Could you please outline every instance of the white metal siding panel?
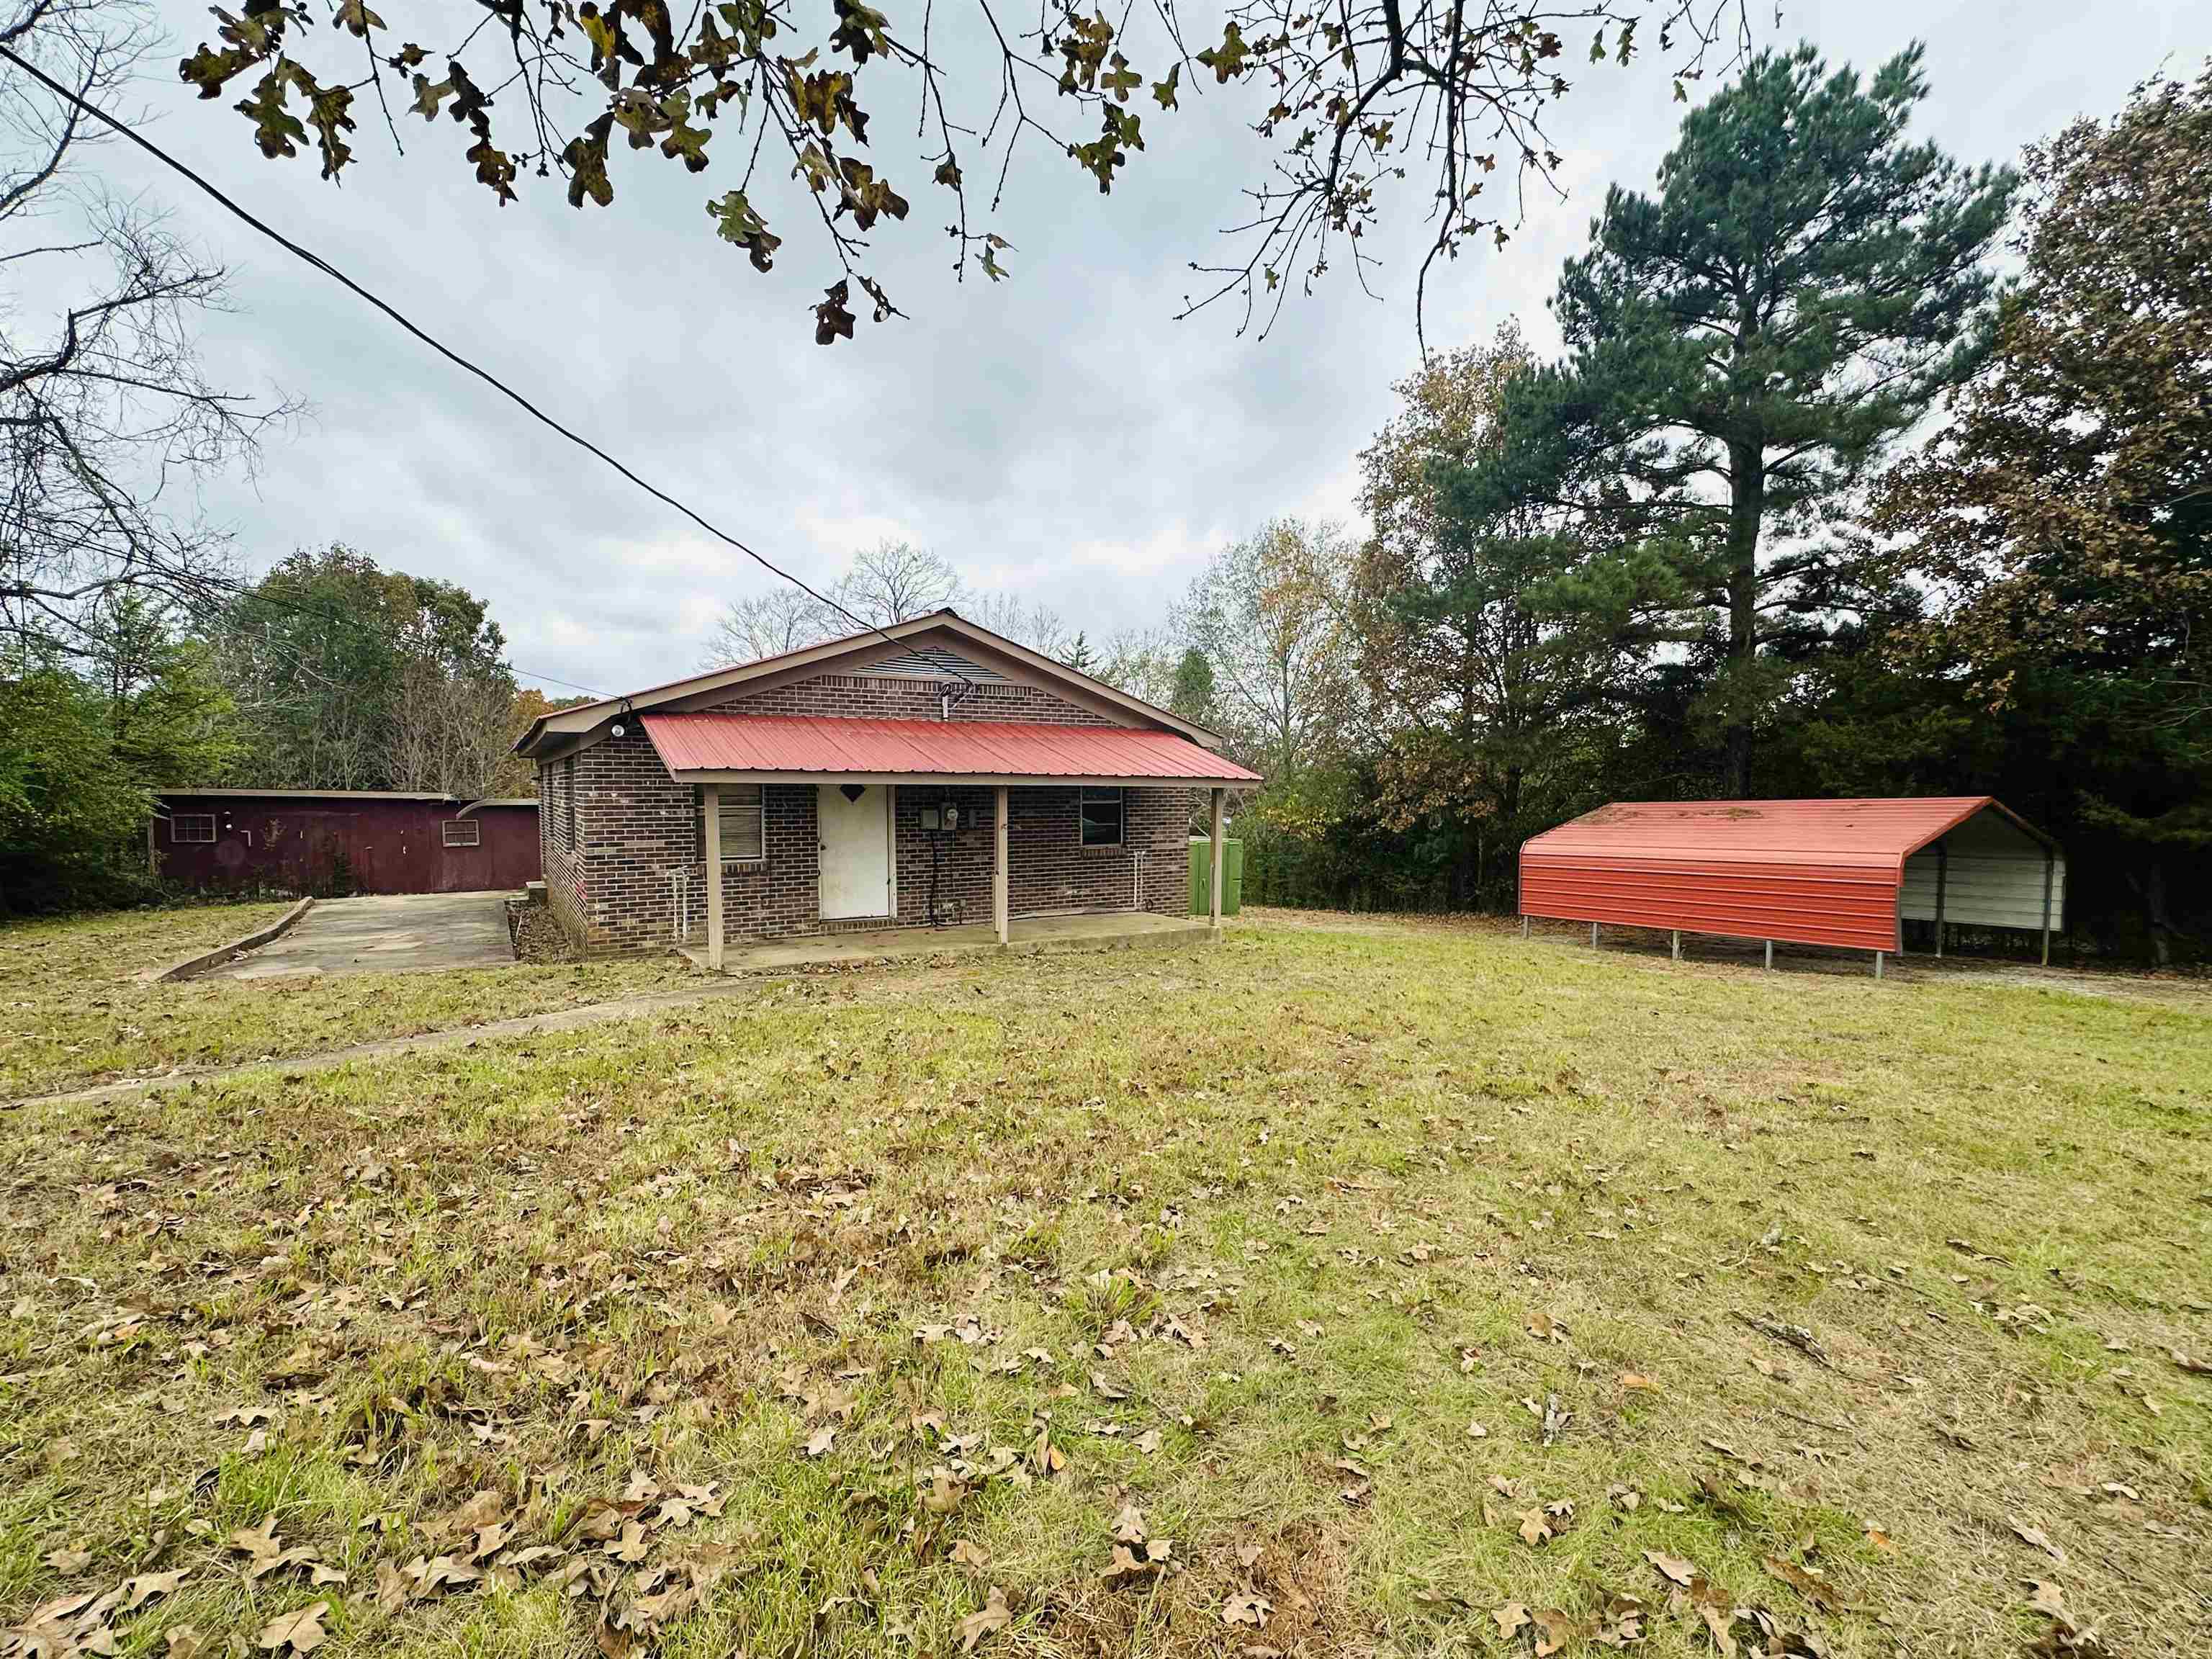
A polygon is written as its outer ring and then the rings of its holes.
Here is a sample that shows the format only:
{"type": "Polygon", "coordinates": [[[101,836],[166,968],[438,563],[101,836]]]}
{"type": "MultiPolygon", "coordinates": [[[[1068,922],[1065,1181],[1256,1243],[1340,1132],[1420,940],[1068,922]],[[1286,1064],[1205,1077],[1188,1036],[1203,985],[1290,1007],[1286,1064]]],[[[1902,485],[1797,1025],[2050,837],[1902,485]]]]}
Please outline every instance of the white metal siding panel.
{"type": "MultiPolygon", "coordinates": [[[[1943,883],[1943,915],[1948,922],[2037,930],[2044,927],[2045,852],[2043,847],[2001,815],[1985,810],[1945,835],[1942,842],[1948,855],[1943,883]]],[[[1936,915],[1939,855],[1932,844],[1906,859],[1899,896],[1899,915],[1907,920],[1932,921],[1936,915]]],[[[2059,859],[2051,872],[2050,925],[2055,931],[2063,927],[2064,863],[2059,859]]]]}

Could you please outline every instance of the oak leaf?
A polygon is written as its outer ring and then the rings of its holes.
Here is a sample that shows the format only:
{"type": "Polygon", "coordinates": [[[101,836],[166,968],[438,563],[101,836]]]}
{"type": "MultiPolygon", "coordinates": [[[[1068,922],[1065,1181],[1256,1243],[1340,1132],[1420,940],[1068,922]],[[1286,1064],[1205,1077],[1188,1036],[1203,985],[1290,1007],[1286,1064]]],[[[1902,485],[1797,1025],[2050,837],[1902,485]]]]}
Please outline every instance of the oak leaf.
{"type": "Polygon", "coordinates": [[[262,1628],[257,1639],[260,1648],[280,1654],[288,1650],[297,1654],[307,1654],[322,1644],[326,1635],[320,1622],[331,1606],[327,1601],[318,1601],[276,1617],[262,1628]]]}
{"type": "Polygon", "coordinates": [[[972,1652],[984,1636],[1005,1628],[1011,1623],[1012,1616],[1002,1587],[993,1585],[988,1589],[985,1607],[961,1620],[958,1631],[963,1652],[972,1652]]]}

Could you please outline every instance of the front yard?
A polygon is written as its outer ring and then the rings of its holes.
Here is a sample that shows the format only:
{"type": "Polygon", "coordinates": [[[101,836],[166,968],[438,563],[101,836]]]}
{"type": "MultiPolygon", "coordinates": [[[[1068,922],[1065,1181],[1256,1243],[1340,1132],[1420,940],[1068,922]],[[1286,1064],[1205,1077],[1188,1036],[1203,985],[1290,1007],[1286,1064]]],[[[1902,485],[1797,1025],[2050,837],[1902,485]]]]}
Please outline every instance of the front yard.
{"type": "Polygon", "coordinates": [[[245,935],[283,915],[289,903],[199,904],[0,927],[0,1100],[92,1085],[112,1079],[219,1066],[536,1012],[670,987],[689,977],[685,964],[668,957],[444,973],[287,978],[248,983],[214,978],[151,985],[137,982],[139,972],[245,935]]]}
{"type": "MultiPolygon", "coordinates": [[[[1210,1655],[2201,1653],[2212,1643],[2212,1006],[1593,956],[1491,931],[1249,926],[1215,950],[1038,957],[799,979],[656,1017],[288,1079],[276,1069],[161,1097],[1,1109],[0,1618],[22,1652],[500,1655],[1210,1655]]],[[[15,1023],[14,1075],[46,1081],[374,1023],[369,1006],[309,1001],[267,1037],[204,1036],[189,985],[70,1012],[68,1054],[15,1023]]],[[[520,969],[471,1008],[574,996],[568,969],[520,969]]],[[[60,927],[6,957],[15,997],[80,946],[60,927]]]]}

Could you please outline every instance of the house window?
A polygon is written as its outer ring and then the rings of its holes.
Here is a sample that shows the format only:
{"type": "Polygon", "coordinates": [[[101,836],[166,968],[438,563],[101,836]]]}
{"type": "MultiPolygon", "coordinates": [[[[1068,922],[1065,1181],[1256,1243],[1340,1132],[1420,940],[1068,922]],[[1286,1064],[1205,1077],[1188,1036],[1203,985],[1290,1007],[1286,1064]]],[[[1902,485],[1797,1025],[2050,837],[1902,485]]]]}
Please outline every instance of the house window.
{"type": "Polygon", "coordinates": [[[212,843],[216,839],[214,814],[173,814],[170,819],[172,843],[212,843]]]}
{"type": "Polygon", "coordinates": [[[1084,848],[1121,846],[1124,840],[1125,793],[1121,787],[1099,787],[1085,786],[1079,792],[1080,843],[1084,848]]]}
{"type": "Polygon", "coordinates": [[[453,819],[442,822],[443,845],[447,848],[472,848],[479,845],[480,826],[477,820],[453,819]]]}
{"type": "MultiPolygon", "coordinates": [[[[764,857],[763,787],[757,784],[725,784],[720,786],[720,823],[721,854],[724,863],[759,860],[764,857]]],[[[700,790],[699,827],[701,859],[705,857],[704,789],[700,790]]]]}

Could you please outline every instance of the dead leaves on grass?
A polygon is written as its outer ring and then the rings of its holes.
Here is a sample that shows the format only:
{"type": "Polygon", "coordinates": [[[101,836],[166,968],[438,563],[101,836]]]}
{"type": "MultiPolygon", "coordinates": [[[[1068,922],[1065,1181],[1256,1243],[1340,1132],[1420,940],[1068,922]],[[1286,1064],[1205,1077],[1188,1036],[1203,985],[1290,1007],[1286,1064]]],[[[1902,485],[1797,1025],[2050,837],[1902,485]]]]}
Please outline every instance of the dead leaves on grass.
{"type": "Polygon", "coordinates": [[[326,1636],[321,1622],[331,1608],[327,1601],[318,1601],[276,1617],[263,1627],[257,1638],[257,1646],[282,1658],[287,1654],[306,1655],[322,1644],[326,1636]]]}
{"type": "Polygon", "coordinates": [[[191,1572],[190,1567],[135,1575],[103,1593],[87,1591],[56,1598],[33,1608],[22,1625],[0,1632],[0,1655],[21,1654],[34,1659],[78,1653],[110,1654],[118,1650],[118,1640],[111,1622],[119,1614],[136,1613],[157,1599],[173,1594],[191,1572]]]}
{"type": "Polygon", "coordinates": [[[961,1620],[958,1632],[963,1653],[972,1653],[984,1636],[1006,1628],[1012,1621],[1012,1614],[1003,1589],[994,1584],[988,1588],[985,1607],[961,1620]]]}
{"type": "MultiPolygon", "coordinates": [[[[1744,1650],[1774,1659],[1826,1659],[1828,1649],[1816,1632],[1790,1627],[1765,1607],[1736,1603],[1704,1576],[1691,1560],[1647,1549],[1644,1559],[1668,1583],[1668,1612],[1677,1617],[1694,1616],[1704,1627],[1714,1649],[1725,1659],[1733,1659],[1744,1650]]],[[[1777,1557],[1768,1557],[1762,1562],[1766,1571],[1802,1594],[1824,1613],[1848,1610],[1848,1606],[1822,1576],[1808,1568],[1777,1557]]],[[[1623,1627],[1633,1625],[1637,1637],[1642,1634],[1643,1613],[1639,1605],[1623,1627]]]]}
{"type": "Polygon", "coordinates": [[[1157,1580],[1172,1569],[1173,1540],[1152,1536],[1142,1511],[1133,1504],[1123,1505],[1115,1520],[1109,1563],[1100,1577],[1109,1586],[1157,1580]]]}

